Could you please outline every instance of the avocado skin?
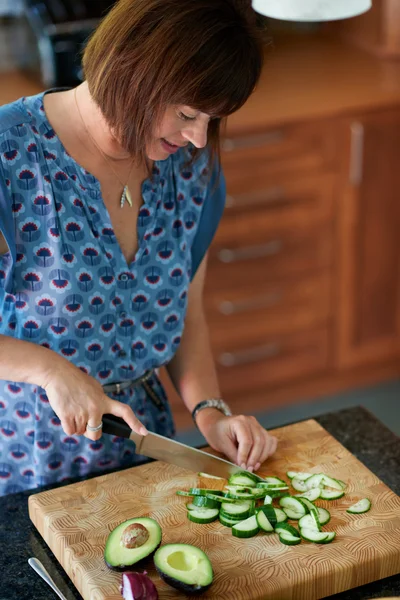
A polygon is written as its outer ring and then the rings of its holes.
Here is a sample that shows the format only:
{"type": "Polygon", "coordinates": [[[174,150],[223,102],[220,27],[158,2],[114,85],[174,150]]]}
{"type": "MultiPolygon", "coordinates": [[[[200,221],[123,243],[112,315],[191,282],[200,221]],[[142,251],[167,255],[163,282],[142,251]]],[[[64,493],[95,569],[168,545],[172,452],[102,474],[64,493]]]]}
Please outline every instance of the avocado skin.
{"type": "Polygon", "coordinates": [[[119,572],[132,571],[133,567],[137,565],[140,567],[144,561],[153,555],[160,546],[161,544],[161,540],[160,542],[149,555],[147,555],[140,560],[130,565],[125,565],[113,566],[109,564],[105,558],[104,558],[106,566],[109,568],[114,571],[119,572]]]}
{"type": "Polygon", "coordinates": [[[212,582],[206,586],[194,585],[190,585],[182,582],[170,576],[165,573],[156,565],[155,566],[157,571],[159,575],[166,583],[172,587],[189,595],[196,595],[204,593],[211,586],[212,582]]]}

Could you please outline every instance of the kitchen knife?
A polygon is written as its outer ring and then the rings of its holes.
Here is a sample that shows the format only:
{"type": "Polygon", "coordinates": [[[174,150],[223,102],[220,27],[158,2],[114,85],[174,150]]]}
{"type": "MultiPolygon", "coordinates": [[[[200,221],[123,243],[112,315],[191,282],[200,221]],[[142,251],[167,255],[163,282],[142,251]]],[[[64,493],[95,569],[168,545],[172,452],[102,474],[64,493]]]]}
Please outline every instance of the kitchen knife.
{"type": "MultiPolygon", "coordinates": [[[[155,433],[149,432],[145,437],[133,431],[123,419],[106,413],[103,417],[103,433],[130,439],[136,444],[136,453],[158,460],[178,466],[196,472],[203,472],[211,475],[218,476],[229,479],[230,475],[240,472],[246,472],[241,467],[223,459],[213,456],[203,451],[186,445],[155,433]]],[[[249,475],[262,481],[262,478],[250,472],[249,475]]]]}

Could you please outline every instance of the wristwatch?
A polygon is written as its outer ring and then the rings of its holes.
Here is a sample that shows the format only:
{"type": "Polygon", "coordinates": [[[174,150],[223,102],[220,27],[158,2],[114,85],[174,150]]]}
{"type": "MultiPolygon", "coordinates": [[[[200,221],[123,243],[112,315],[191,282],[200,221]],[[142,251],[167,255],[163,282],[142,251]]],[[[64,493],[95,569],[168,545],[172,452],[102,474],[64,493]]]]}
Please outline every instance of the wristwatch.
{"type": "Polygon", "coordinates": [[[197,404],[192,412],[192,418],[197,427],[196,418],[198,412],[206,408],[215,408],[221,411],[224,415],[228,416],[232,416],[232,412],[227,404],[224,400],[212,398],[202,401],[197,404]]]}

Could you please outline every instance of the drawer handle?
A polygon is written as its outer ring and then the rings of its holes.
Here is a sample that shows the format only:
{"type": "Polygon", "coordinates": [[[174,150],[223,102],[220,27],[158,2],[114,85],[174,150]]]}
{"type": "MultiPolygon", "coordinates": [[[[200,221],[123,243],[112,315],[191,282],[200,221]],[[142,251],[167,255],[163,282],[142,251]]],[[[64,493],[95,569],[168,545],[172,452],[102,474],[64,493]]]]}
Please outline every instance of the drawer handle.
{"type": "Polygon", "coordinates": [[[264,145],[271,145],[279,143],[284,139],[284,132],[280,130],[270,132],[251,136],[232,139],[233,138],[227,138],[222,142],[222,151],[230,152],[238,149],[256,147],[264,145]]]}
{"type": "Polygon", "coordinates": [[[278,201],[281,202],[285,200],[286,196],[284,188],[277,186],[269,189],[251,194],[242,194],[234,196],[228,194],[226,197],[226,207],[229,208],[245,206],[264,203],[266,204],[273,203],[278,201]]]}
{"type": "Polygon", "coordinates": [[[242,260],[273,256],[279,254],[283,248],[283,242],[280,240],[274,240],[262,245],[245,247],[237,249],[232,249],[226,248],[219,251],[218,256],[219,260],[224,263],[233,263],[242,260]]]}
{"type": "Polygon", "coordinates": [[[263,359],[276,357],[280,354],[282,349],[278,344],[271,343],[266,345],[261,346],[234,353],[222,353],[218,358],[218,362],[221,366],[228,367],[232,367],[257,362],[263,359]]]}
{"type": "Polygon", "coordinates": [[[363,180],[364,145],[364,125],[359,122],[354,122],[351,126],[351,148],[350,171],[350,183],[355,186],[360,186],[363,180]]]}
{"type": "Polygon", "coordinates": [[[261,308],[270,308],[277,305],[281,301],[283,296],[282,292],[277,291],[266,295],[257,297],[242,301],[234,302],[228,300],[221,302],[218,309],[221,314],[226,315],[230,315],[261,308]]]}

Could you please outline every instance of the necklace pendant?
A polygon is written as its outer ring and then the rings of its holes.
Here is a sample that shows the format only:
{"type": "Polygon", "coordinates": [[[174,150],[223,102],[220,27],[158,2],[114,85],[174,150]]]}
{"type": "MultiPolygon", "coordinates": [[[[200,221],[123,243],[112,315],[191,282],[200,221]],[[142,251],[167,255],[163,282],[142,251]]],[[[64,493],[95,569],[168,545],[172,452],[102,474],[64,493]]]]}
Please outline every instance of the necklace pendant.
{"type": "Polygon", "coordinates": [[[125,191],[125,193],[126,199],[130,207],[132,208],[132,200],[128,186],[125,186],[126,193],[125,191]]]}
{"type": "Polygon", "coordinates": [[[120,205],[121,209],[124,205],[125,203],[125,199],[127,201],[130,207],[132,207],[132,201],[130,193],[127,185],[126,185],[123,190],[121,198],[120,205]]]}
{"type": "Polygon", "coordinates": [[[126,198],[126,194],[127,186],[125,186],[122,193],[120,202],[120,206],[122,209],[125,203],[126,198]]]}

